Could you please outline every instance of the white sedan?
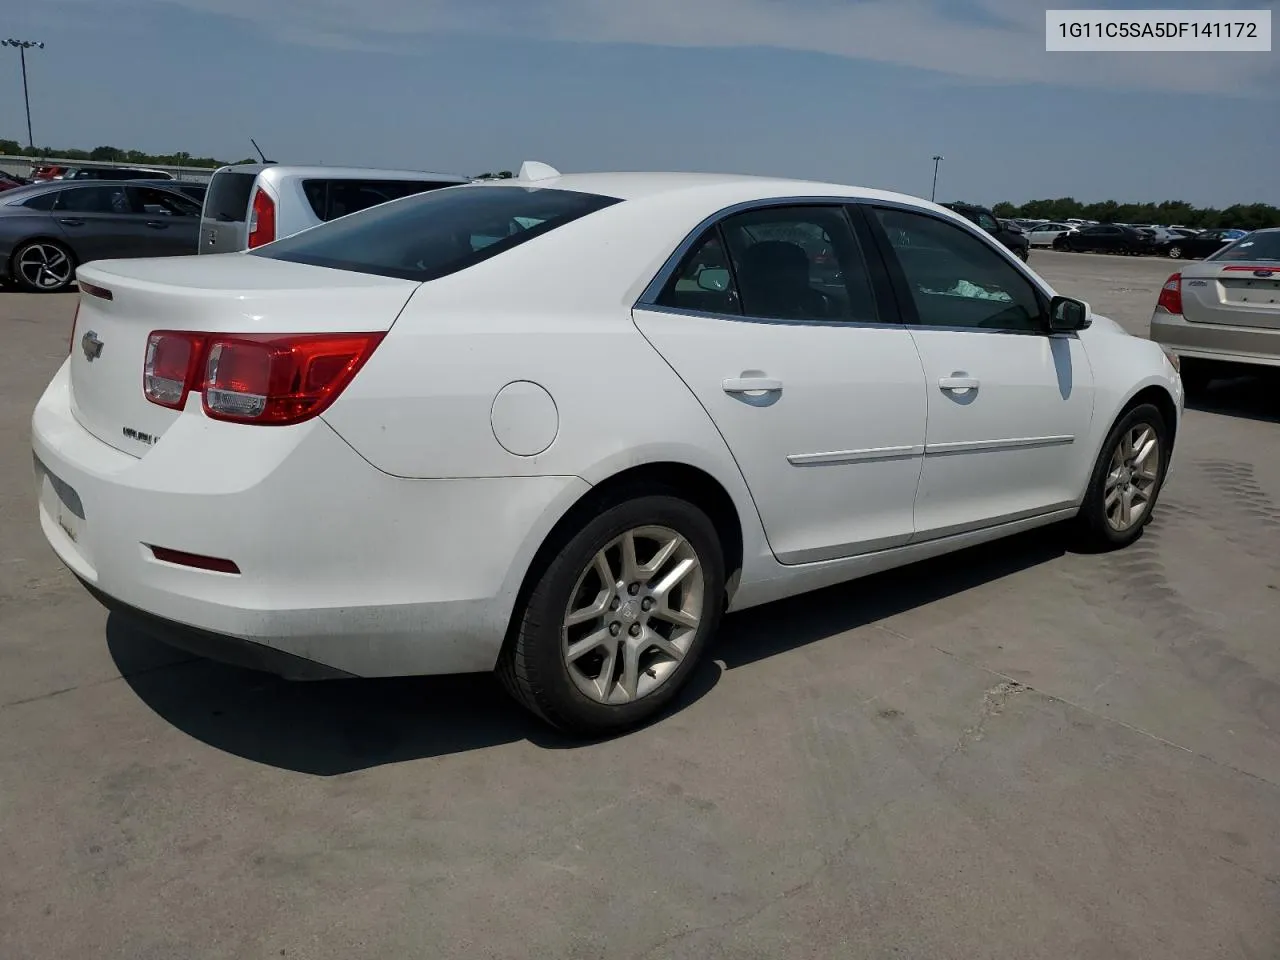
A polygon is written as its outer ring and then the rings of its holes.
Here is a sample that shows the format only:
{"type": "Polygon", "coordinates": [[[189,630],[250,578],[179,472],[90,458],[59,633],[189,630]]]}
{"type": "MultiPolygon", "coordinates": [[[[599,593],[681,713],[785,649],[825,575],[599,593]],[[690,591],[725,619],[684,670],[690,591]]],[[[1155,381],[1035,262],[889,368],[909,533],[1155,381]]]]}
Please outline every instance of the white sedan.
{"type": "Polygon", "coordinates": [[[1077,225],[1060,223],[1043,223],[1030,228],[1026,234],[1032,247],[1039,246],[1052,247],[1055,241],[1059,236],[1073,232],[1078,229],[1077,225]]]}
{"type": "Polygon", "coordinates": [[[565,175],[530,164],[516,180],[453,187],[388,203],[242,254],[85,264],[70,354],[40,400],[32,420],[41,525],[55,552],[98,598],[180,646],[296,678],[495,671],[524,705],[562,729],[594,735],[642,723],[672,699],[716,631],[721,615],[1069,518],[1097,545],[1122,546],[1136,540],[1155,507],[1181,420],[1182,385],[1165,352],[1052,290],[992,238],[949,210],[908,196],[844,186],[718,175],[658,174],[565,175]]]}

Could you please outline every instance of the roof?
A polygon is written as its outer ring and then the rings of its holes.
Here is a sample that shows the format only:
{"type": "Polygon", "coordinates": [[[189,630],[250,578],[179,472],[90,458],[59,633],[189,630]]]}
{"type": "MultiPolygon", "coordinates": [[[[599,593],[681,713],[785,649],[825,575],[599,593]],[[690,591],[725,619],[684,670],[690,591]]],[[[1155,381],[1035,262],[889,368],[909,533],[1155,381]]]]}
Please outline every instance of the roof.
{"type": "Polygon", "coordinates": [[[879,199],[919,204],[926,201],[903,194],[844,184],[735,174],[672,172],[613,172],[570,174],[529,182],[518,178],[484,181],[485,186],[493,185],[516,188],[536,187],[597,194],[625,200],[639,200],[683,192],[706,191],[729,197],[729,202],[797,196],[822,196],[879,199]]]}

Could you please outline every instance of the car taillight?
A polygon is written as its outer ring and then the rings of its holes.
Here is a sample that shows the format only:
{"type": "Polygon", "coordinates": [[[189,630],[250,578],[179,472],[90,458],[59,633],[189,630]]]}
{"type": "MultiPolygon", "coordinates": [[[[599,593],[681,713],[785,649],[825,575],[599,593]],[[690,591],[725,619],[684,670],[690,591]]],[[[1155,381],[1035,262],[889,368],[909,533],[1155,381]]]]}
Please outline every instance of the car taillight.
{"type": "Polygon", "coordinates": [[[1182,314],[1181,273],[1174,273],[1168,279],[1161,289],[1157,305],[1172,314],[1182,314]]]}
{"type": "Polygon", "coordinates": [[[205,335],[183,332],[157,331],[149,334],[144,362],[144,394],[150,401],[169,408],[183,409],[190,389],[199,389],[193,382],[199,378],[205,335]]]}
{"type": "Polygon", "coordinates": [[[275,239],[276,225],[276,211],[274,202],[266,192],[259,187],[256,191],[253,198],[248,241],[248,247],[251,249],[271,242],[275,239]]]}
{"type": "Polygon", "coordinates": [[[203,392],[203,412],[212,419],[267,425],[297,424],[318,415],[336,399],[386,335],[382,332],[290,335],[264,334],[234,335],[158,331],[149,335],[143,387],[148,400],[181,410],[190,391],[203,392]]]}

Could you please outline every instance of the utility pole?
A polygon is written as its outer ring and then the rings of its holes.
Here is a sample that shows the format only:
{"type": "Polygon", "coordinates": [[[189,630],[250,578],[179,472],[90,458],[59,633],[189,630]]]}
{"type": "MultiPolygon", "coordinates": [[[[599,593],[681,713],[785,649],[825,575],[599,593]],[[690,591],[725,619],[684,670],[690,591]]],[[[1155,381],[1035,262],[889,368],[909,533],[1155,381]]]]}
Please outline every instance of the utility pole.
{"type": "Polygon", "coordinates": [[[941,160],[946,159],[940,155],[935,155],[931,158],[934,162],[933,181],[930,198],[932,203],[935,199],[939,164],[941,160]]]}
{"type": "Polygon", "coordinates": [[[0,42],[0,45],[18,48],[20,53],[24,100],[25,104],[29,146],[34,155],[34,142],[32,132],[31,114],[30,110],[25,53],[28,48],[42,49],[46,46],[43,42],[20,40],[10,38],[0,42]]]}

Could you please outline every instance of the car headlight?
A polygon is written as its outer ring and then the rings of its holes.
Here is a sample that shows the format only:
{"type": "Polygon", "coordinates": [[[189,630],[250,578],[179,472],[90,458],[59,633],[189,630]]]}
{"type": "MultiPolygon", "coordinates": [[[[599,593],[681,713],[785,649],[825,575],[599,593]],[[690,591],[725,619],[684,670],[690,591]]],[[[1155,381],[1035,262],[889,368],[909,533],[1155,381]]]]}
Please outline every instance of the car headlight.
{"type": "Polygon", "coordinates": [[[1161,344],[1161,348],[1173,369],[1176,371],[1180,372],[1180,360],[1178,355],[1169,348],[1161,344]]]}

